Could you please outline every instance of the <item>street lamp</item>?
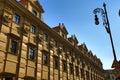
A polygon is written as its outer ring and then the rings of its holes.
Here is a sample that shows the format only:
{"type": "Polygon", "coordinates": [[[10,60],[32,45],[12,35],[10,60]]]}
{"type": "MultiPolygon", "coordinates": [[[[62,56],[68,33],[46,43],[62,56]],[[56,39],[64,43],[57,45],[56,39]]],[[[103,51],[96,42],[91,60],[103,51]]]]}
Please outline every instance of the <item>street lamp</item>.
{"type": "Polygon", "coordinates": [[[115,51],[113,41],[111,32],[110,27],[110,26],[107,14],[106,8],[106,4],[104,2],[103,5],[104,9],[100,8],[98,8],[94,9],[93,13],[95,14],[95,24],[98,25],[99,23],[98,16],[97,18],[97,13],[100,13],[100,11],[102,16],[103,22],[103,24],[106,30],[110,37],[112,47],[114,59],[117,60],[115,51]]]}
{"type": "MultiPolygon", "coordinates": [[[[118,61],[117,60],[115,51],[112,37],[110,26],[109,22],[106,8],[106,4],[104,2],[103,5],[103,9],[101,8],[97,8],[93,10],[93,12],[95,15],[95,24],[98,25],[99,24],[99,20],[97,16],[97,13],[101,13],[103,21],[103,25],[105,28],[110,37],[110,41],[111,41],[112,48],[114,59],[112,66],[112,68],[115,68],[115,72],[118,67],[120,68],[120,65],[118,61]]],[[[120,9],[119,11],[119,17],[120,15],[120,9]]],[[[119,74],[120,76],[120,73],[118,73],[119,74]]]]}

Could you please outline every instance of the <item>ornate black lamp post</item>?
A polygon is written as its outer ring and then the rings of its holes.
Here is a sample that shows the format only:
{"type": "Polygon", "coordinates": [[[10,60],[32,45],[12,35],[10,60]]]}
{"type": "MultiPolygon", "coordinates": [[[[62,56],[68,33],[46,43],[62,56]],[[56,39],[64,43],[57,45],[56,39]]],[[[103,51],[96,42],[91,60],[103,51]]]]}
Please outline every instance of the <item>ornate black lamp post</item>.
{"type": "Polygon", "coordinates": [[[112,37],[111,30],[110,31],[110,26],[107,13],[106,8],[106,4],[104,2],[103,5],[104,9],[100,8],[98,8],[94,9],[93,13],[95,14],[95,24],[98,25],[99,23],[98,16],[97,18],[97,13],[100,13],[101,12],[102,17],[103,21],[103,25],[104,25],[106,30],[110,37],[112,47],[114,59],[117,60],[115,51],[112,37]]]}
{"type": "MultiPolygon", "coordinates": [[[[114,44],[113,44],[112,34],[111,34],[110,24],[109,24],[108,15],[107,15],[106,4],[105,3],[103,3],[103,6],[104,8],[102,9],[102,8],[97,8],[93,10],[93,12],[95,14],[95,23],[97,25],[99,24],[99,19],[98,20],[97,13],[101,13],[102,16],[102,19],[103,19],[103,24],[108,34],[109,34],[110,37],[110,41],[111,41],[112,49],[113,50],[114,61],[113,61],[112,68],[116,68],[114,69],[115,73],[118,72],[119,69],[120,68],[120,63],[117,61],[117,58],[116,58],[116,53],[115,53],[114,44]]],[[[120,16],[120,11],[119,11],[119,16],[120,16]]],[[[120,73],[117,74],[117,75],[120,75],[120,73]]],[[[116,75],[116,74],[115,75],[116,75]]]]}

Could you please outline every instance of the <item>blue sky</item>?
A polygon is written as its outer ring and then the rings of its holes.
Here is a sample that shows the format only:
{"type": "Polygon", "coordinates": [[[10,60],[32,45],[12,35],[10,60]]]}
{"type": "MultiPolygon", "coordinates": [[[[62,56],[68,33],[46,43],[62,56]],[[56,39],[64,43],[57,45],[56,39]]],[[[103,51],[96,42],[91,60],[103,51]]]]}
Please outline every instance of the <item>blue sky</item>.
{"type": "Polygon", "coordinates": [[[79,44],[85,43],[87,45],[88,49],[92,51],[94,55],[95,55],[99,58],[100,58],[103,64],[104,69],[110,69],[114,58],[113,59],[113,55],[110,41],[109,36],[106,31],[102,23],[103,22],[101,18],[102,18],[101,14],[98,14],[99,19],[100,23],[98,26],[94,24],[94,17],[93,10],[98,7],[101,8],[103,8],[103,2],[107,3],[106,4],[111,30],[114,43],[115,51],[116,51],[117,59],[120,60],[120,35],[119,31],[120,27],[120,17],[118,14],[118,12],[120,8],[120,0],[90,0],[92,1],[84,0],[39,0],[39,1],[43,8],[45,12],[43,15],[44,22],[50,26],[51,27],[53,27],[59,24],[60,23],[64,23],[65,26],[68,32],[69,32],[68,37],[74,34],[75,34],[79,42],[79,44]]]}

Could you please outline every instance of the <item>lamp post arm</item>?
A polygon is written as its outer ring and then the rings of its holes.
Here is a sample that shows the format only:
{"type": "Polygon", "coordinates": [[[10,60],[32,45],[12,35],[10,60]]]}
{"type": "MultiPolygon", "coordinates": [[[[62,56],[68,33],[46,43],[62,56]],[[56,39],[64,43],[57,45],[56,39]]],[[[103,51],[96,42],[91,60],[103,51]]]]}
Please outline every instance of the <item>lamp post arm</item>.
{"type": "Polygon", "coordinates": [[[107,27],[105,26],[106,29],[110,36],[111,43],[113,52],[114,59],[117,61],[116,55],[113,42],[111,31],[109,22],[107,12],[106,8],[106,4],[104,2],[103,4],[104,10],[107,23],[107,27]]]}

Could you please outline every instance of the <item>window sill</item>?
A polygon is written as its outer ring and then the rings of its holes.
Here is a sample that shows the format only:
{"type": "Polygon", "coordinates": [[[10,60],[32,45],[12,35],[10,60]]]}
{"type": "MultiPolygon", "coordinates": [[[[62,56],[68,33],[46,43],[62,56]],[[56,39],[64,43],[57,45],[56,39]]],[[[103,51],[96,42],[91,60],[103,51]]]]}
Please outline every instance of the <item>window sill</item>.
{"type": "Polygon", "coordinates": [[[17,55],[19,54],[11,52],[6,52],[8,53],[12,55],[18,56],[17,55]]]}
{"type": "Polygon", "coordinates": [[[34,62],[35,62],[35,59],[30,59],[30,58],[27,60],[34,62]]]}

